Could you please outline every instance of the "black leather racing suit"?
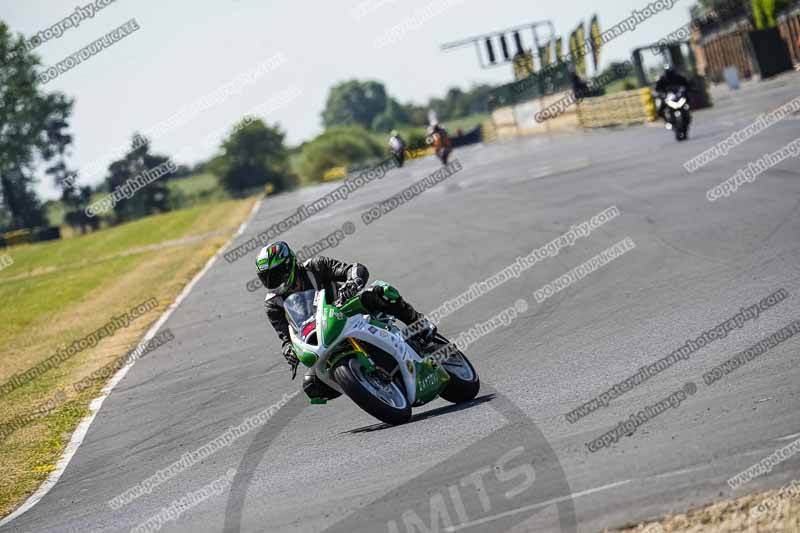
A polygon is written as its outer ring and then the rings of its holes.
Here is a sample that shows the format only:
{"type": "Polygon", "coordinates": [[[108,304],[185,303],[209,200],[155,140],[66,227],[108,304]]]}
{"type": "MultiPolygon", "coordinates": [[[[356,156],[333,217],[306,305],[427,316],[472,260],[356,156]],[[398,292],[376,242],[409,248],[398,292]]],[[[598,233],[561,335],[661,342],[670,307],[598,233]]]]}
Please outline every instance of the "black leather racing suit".
{"type": "MultiPolygon", "coordinates": [[[[364,265],[357,263],[348,264],[332,258],[321,256],[317,256],[297,266],[294,285],[284,297],[268,293],[265,300],[265,311],[283,346],[290,344],[289,325],[283,306],[284,298],[293,293],[314,289],[324,288],[332,303],[338,295],[338,285],[351,280],[359,280],[364,287],[359,293],[363,307],[371,313],[383,312],[395,317],[409,326],[424,317],[400,296],[396,298],[388,298],[382,285],[365,286],[370,274],[364,265]]],[[[340,394],[319,380],[311,368],[305,375],[303,388],[310,397],[332,399],[340,394]]]]}

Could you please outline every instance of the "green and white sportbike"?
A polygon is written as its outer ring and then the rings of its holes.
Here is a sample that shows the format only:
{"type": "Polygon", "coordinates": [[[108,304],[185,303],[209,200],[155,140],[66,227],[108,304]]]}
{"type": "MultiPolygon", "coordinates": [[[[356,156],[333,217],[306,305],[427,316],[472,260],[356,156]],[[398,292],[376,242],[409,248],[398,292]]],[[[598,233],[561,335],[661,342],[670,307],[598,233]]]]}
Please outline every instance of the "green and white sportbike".
{"type": "MultiPolygon", "coordinates": [[[[466,402],[475,398],[479,391],[480,383],[477,373],[465,355],[453,347],[446,352],[447,356],[438,364],[431,355],[450,344],[448,340],[439,335],[421,347],[417,341],[407,341],[388,315],[371,316],[363,307],[357,295],[339,306],[327,304],[325,290],[310,290],[292,294],[283,302],[290,325],[290,336],[300,362],[307,367],[313,367],[319,379],[333,389],[348,396],[362,409],[383,422],[394,425],[410,421],[412,407],[422,406],[439,397],[454,403],[466,402]]],[[[326,399],[312,399],[311,403],[326,403],[326,399]]]]}

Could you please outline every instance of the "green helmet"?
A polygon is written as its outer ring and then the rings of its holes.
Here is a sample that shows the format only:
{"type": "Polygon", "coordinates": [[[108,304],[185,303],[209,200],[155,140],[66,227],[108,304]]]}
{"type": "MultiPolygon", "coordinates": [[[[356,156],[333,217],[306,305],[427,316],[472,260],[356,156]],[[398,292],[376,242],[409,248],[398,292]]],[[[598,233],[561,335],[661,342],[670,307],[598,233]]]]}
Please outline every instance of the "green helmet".
{"type": "Polygon", "coordinates": [[[278,241],[268,245],[261,250],[256,259],[257,271],[258,276],[264,286],[271,292],[280,296],[286,294],[295,282],[296,262],[296,256],[286,242],[278,241]]]}

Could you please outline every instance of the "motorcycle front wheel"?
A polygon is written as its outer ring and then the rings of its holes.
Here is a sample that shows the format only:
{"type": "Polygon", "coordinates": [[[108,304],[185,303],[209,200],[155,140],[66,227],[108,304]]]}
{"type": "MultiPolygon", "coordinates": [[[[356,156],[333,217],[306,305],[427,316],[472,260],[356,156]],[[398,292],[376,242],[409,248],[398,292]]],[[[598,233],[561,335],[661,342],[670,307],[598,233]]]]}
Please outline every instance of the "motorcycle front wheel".
{"type": "Polygon", "coordinates": [[[688,122],[684,116],[679,116],[675,119],[673,128],[675,135],[676,141],[680,142],[686,140],[688,136],[688,122]]]}
{"type": "Polygon", "coordinates": [[[411,407],[401,386],[395,381],[390,381],[380,378],[377,373],[368,373],[357,357],[350,357],[337,364],[333,370],[333,377],[348,397],[356,403],[360,408],[379,420],[390,425],[397,425],[407,423],[411,418],[411,407]]]}

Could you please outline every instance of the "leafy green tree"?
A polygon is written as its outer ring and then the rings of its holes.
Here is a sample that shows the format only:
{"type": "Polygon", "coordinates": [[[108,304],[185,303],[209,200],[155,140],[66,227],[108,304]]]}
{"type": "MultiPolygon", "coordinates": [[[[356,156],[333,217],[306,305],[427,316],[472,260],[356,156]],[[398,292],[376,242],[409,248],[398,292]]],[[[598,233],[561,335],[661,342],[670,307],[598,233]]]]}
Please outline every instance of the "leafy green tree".
{"type": "Polygon", "coordinates": [[[388,98],[386,109],[380,114],[373,118],[371,131],[385,133],[401,125],[410,124],[410,116],[401,104],[392,98],[388,98]]]}
{"type": "Polygon", "coordinates": [[[97,230],[100,226],[100,217],[90,217],[86,214],[85,207],[91,204],[93,194],[91,186],[78,187],[74,186],[65,190],[62,196],[62,202],[66,209],[64,220],[66,224],[74,228],[79,228],[82,234],[86,233],[88,229],[97,230]]]}
{"type": "Polygon", "coordinates": [[[0,188],[2,192],[2,199],[3,209],[7,211],[6,218],[7,222],[4,229],[14,229],[29,228],[47,225],[44,207],[33,190],[34,180],[27,174],[20,169],[11,169],[0,175],[0,188]]]}
{"type": "Polygon", "coordinates": [[[377,132],[386,132],[390,131],[396,127],[398,123],[389,113],[385,112],[377,116],[373,119],[371,130],[377,132]]]}
{"type": "Polygon", "coordinates": [[[408,119],[407,125],[418,126],[426,126],[428,123],[428,107],[414,104],[412,102],[401,106],[408,119]]]}
{"type": "Polygon", "coordinates": [[[84,209],[91,199],[91,186],[80,189],[76,183],[77,179],[77,173],[69,168],[66,161],[68,151],[73,139],[67,130],[68,126],[67,119],[72,111],[72,102],[62,97],[57,100],[58,117],[50,123],[47,132],[52,149],[55,154],[54,163],[47,168],[45,172],[52,177],[55,187],[61,191],[61,201],[65,209],[64,222],[74,228],[79,228],[82,234],[86,233],[88,229],[98,229],[100,221],[97,217],[88,217],[84,209]]]}
{"type": "Polygon", "coordinates": [[[130,193],[127,198],[120,198],[114,206],[114,223],[120,223],[144,217],[156,213],[169,211],[169,190],[166,177],[176,168],[167,156],[150,154],[150,144],[146,143],[137,147],[135,134],[131,143],[132,149],[121,159],[112,162],[108,168],[109,174],[106,180],[106,186],[110,195],[118,190],[123,192],[127,189],[130,193]],[[131,188],[135,181],[128,181],[141,176],[152,177],[163,171],[168,172],[157,179],[150,180],[144,187],[135,186],[136,190],[131,188]]]}
{"type": "Polygon", "coordinates": [[[428,124],[428,112],[433,109],[441,121],[461,118],[474,114],[488,112],[488,98],[493,87],[485,84],[476,85],[466,91],[456,87],[449,89],[443,98],[431,98],[427,105],[421,106],[411,103],[401,104],[387,94],[383,85],[379,82],[351,80],[337,85],[331,89],[323,115],[323,123],[326,128],[336,126],[359,125],[376,132],[384,133],[392,129],[404,126],[424,126],[428,124]]]}
{"type": "MultiPolygon", "coordinates": [[[[431,109],[435,111],[440,121],[446,121],[464,117],[475,114],[488,112],[488,98],[493,86],[483,84],[476,85],[465,91],[456,87],[449,88],[443,99],[435,97],[430,99],[428,105],[425,109],[431,109]]],[[[422,124],[427,124],[427,110],[426,112],[422,124]]]]}
{"type": "Polygon", "coordinates": [[[233,194],[239,195],[255,188],[271,184],[274,192],[280,192],[290,187],[293,181],[290,174],[287,149],[284,144],[285,134],[278,126],[272,127],[268,126],[260,119],[248,120],[247,125],[237,129],[222,143],[222,153],[208,164],[208,169],[219,177],[225,189],[233,194]]]}
{"type": "MultiPolygon", "coordinates": [[[[36,70],[40,63],[38,57],[26,49],[22,35],[13,36],[6,24],[0,21],[0,200],[8,221],[6,227],[12,229],[45,225],[47,221],[43,207],[33,189],[36,182],[34,171],[39,162],[49,162],[59,154],[58,142],[53,137],[54,131],[63,134],[71,109],[71,101],[61,93],[44,93],[41,89],[36,70]]],[[[62,139],[65,146],[72,142],[62,139]]]]}
{"type": "Polygon", "coordinates": [[[466,116],[470,114],[469,105],[466,93],[457,87],[449,88],[443,99],[435,98],[430,101],[430,108],[435,110],[441,120],[449,120],[466,116]]]}
{"type": "Polygon", "coordinates": [[[371,128],[374,118],[386,110],[388,101],[386,92],[383,84],[375,81],[365,81],[351,80],[336,85],[331,88],[322,117],[325,128],[336,126],[361,125],[365,128],[371,128]]]}
{"type": "Polygon", "coordinates": [[[380,158],[385,154],[384,148],[363,128],[359,126],[352,126],[348,127],[336,127],[328,129],[322,134],[304,145],[301,152],[299,167],[301,175],[312,181],[320,181],[327,170],[339,166],[346,166],[380,158]]]}

